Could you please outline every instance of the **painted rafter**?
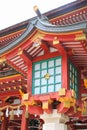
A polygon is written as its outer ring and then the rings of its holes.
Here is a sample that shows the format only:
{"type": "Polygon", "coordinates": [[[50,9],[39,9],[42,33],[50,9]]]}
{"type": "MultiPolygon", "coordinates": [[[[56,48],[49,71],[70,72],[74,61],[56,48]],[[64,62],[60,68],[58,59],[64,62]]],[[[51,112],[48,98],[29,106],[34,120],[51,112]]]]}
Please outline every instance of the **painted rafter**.
{"type": "Polygon", "coordinates": [[[0,39],[0,47],[3,47],[3,45],[6,46],[6,45],[14,40],[22,34],[24,30],[21,30],[7,35],[5,36],[1,36],[0,39]]]}
{"type": "Polygon", "coordinates": [[[26,76],[26,72],[25,72],[18,67],[18,66],[9,60],[10,61],[7,61],[8,64],[14,68],[16,69],[14,70],[18,70],[17,71],[25,76],[26,76]]]}
{"type": "Polygon", "coordinates": [[[32,60],[32,56],[28,55],[30,54],[25,51],[26,50],[21,50],[21,52],[19,52],[20,57],[23,59],[26,65],[30,65],[29,64],[32,60]]]}
{"type": "Polygon", "coordinates": [[[37,48],[37,50],[34,54],[33,52],[33,60],[36,56],[37,57],[38,54],[44,50],[41,48],[37,48]]]}
{"type": "Polygon", "coordinates": [[[56,25],[63,25],[72,24],[76,22],[80,22],[81,21],[86,20],[87,15],[86,17],[87,7],[83,7],[85,8],[81,8],[79,11],[79,9],[71,12],[69,13],[64,14],[66,15],[60,15],[60,16],[55,18],[51,20],[52,23],[56,25]]]}

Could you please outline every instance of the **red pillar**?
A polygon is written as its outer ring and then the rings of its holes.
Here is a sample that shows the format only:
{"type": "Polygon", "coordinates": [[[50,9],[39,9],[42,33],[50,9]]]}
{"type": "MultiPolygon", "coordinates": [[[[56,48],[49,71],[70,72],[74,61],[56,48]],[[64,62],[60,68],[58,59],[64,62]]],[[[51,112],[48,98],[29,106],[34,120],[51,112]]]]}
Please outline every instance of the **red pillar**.
{"type": "MultiPolygon", "coordinates": [[[[62,57],[62,88],[69,89],[68,76],[68,68],[69,70],[68,65],[68,56],[66,51],[62,46],[60,43],[55,43],[57,44],[53,44],[58,50],[58,51],[62,57]]],[[[55,40],[57,40],[59,39],[55,39],[57,38],[55,37],[54,36],[55,40]]]]}
{"type": "Polygon", "coordinates": [[[29,63],[28,70],[27,80],[27,84],[28,88],[27,86],[27,91],[31,96],[32,90],[32,63],[33,62],[29,63]]]}
{"type": "Polygon", "coordinates": [[[21,126],[21,130],[28,130],[28,121],[25,115],[26,115],[26,107],[24,107],[23,110],[22,115],[21,126]]]}
{"type": "Polygon", "coordinates": [[[62,56],[62,88],[69,89],[69,80],[68,69],[69,71],[68,62],[68,57],[66,53],[65,52],[62,56]]]}
{"type": "Polygon", "coordinates": [[[4,116],[2,122],[1,126],[1,130],[8,130],[8,118],[4,116]]]}

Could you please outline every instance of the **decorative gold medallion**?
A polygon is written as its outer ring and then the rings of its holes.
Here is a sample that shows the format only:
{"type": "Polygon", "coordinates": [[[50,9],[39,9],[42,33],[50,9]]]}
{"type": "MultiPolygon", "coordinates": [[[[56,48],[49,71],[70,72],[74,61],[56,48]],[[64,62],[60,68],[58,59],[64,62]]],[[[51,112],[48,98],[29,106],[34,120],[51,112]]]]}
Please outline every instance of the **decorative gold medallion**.
{"type": "Polygon", "coordinates": [[[44,76],[45,79],[49,79],[50,78],[50,74],[48,73],[47,72],[44,76]]]}

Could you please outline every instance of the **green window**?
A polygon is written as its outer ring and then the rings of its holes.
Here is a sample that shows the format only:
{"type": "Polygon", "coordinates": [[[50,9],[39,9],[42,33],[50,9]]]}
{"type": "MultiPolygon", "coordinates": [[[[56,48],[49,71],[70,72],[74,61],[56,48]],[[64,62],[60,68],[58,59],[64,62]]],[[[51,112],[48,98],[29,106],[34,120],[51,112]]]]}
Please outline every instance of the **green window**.
{"type": "Polygon", "coordinates": [[[76,67],[71,63],[70,62],[69,67],[70,77],[69,75],[70,83],[70,88],[74,90],[76,94],[76,99],[78,96],[78,72],[76,67]]]}
{"type": "Polygon", "coordinates": [[[33,63],[33,75],[32,79],[33,77],[33,83],[32,81],[33,86],[32,91],[33,94],[41,94],[45,93],[54,92],[58,91],[61,87],[61,57],[55,57],[57,58],[53,58],[46,60],[44,60],[39,62],[33,63]]]}

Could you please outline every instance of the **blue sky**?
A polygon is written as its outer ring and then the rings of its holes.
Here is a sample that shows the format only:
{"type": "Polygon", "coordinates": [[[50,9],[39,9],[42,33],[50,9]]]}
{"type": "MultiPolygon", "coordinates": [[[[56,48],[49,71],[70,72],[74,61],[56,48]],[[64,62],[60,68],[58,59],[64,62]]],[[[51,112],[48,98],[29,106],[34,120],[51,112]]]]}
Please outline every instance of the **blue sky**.
{"type": "Polygon", "coordinates": [[[49,11],[55,8],[59,7],[68,3],[72,3],[71,2],[76,0],[0,0],[0,30],[4,29],[8,27],[16,24],[26,20],[34,16],[36,16],[35,12],[34,12],[33,8],[36,4],[38,6],[42,14],[43,13],[49,11]]]}

